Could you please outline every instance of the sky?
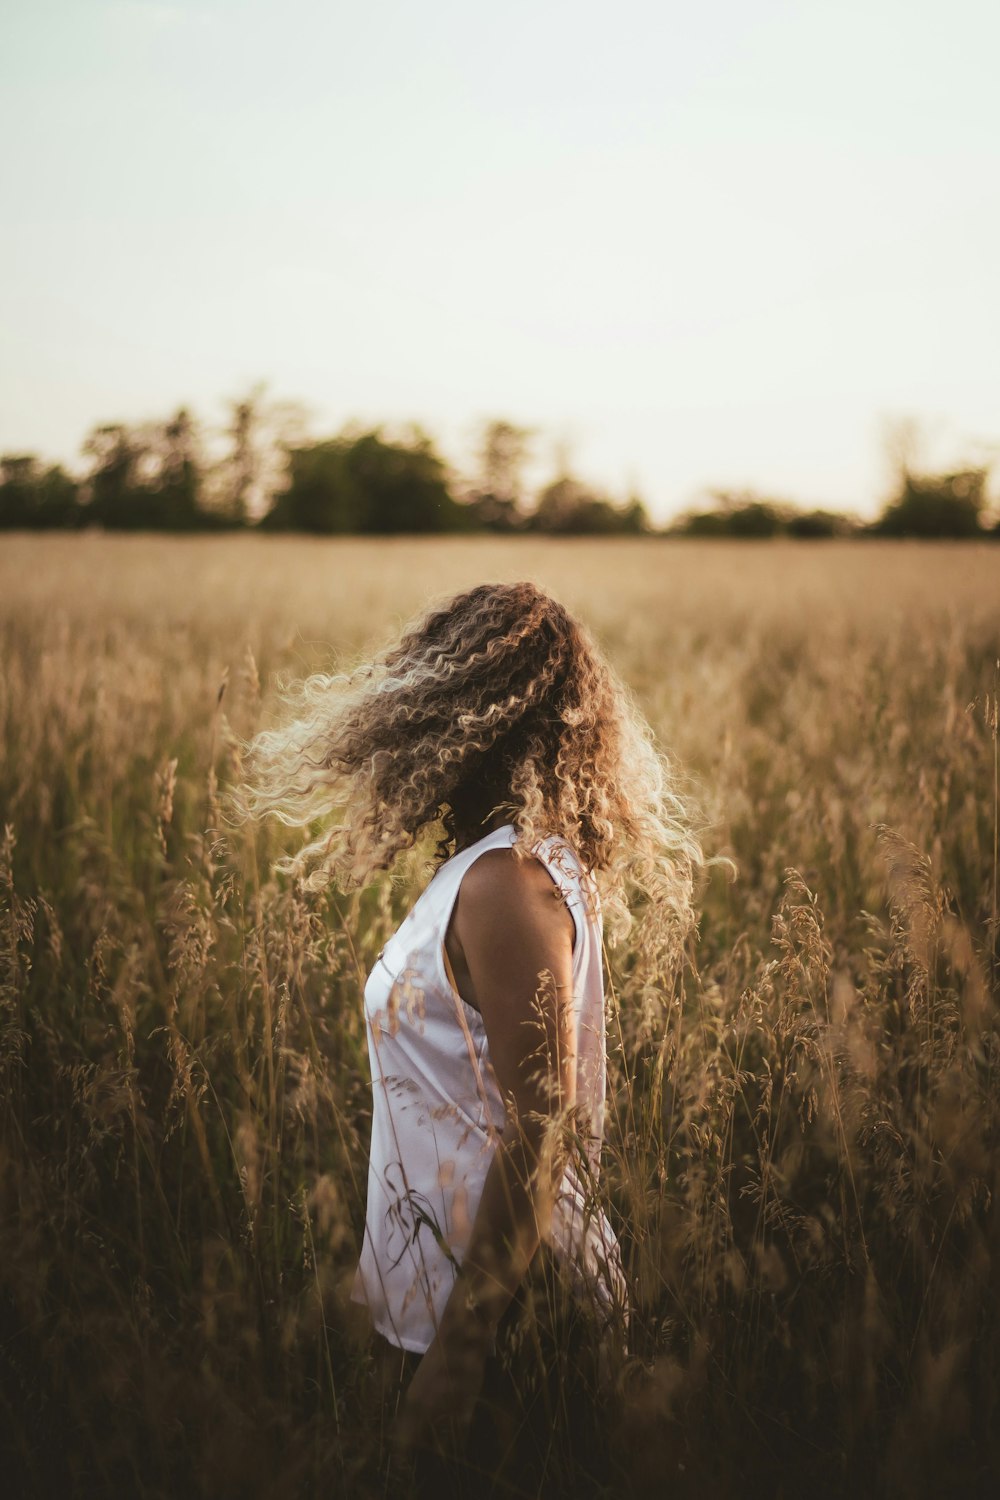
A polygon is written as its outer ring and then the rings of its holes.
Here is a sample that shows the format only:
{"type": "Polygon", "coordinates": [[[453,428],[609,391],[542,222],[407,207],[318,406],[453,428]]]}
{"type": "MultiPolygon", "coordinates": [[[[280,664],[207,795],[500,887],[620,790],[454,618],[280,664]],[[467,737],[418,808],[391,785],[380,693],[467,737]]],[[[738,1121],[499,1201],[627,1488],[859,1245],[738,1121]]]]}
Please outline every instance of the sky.
{"type": "Polygon", "coordinates": [[[210,424],[224,419],[224,402],[264,380],[272,398],[303,401],[315,435],[330,435],[349,421],[424,424],[453,462],[468,464],[477,424],[496,416],[536,429],[534,475],[541,481],[560,460],[617,499],[636,491],[663,520],[719,489],[751,489],[769,496],[874,515],[891,487],[891,436],[905,420],[919,435],[917,459],[933,467],[1000,453],[1000,127],[995,108],[1000,9],[994,0],[616,0],[504,0],[268,0],[0,0],[0,452],[33,451],[78,468],[82,438],[95,422],[165,417],[183,402],[210,424]]]}

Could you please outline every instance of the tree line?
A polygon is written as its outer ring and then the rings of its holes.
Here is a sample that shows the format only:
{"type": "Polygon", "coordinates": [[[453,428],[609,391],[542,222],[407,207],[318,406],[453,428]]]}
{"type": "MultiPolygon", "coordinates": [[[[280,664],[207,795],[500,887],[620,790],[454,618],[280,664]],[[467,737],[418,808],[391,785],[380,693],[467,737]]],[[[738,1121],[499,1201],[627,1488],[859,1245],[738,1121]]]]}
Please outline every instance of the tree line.
{"type": "Polygon", "coordinates": [[[532,531],[583,534],[641,533],[652,530],[646,509],[637,497],[621,504],[575,477],[564,462],[550,481],[531,494],[524,478],[532,456],[533,431],[499,419],[480,427],[473,477],[462,476],[442,458],[430,436],[416,425],[399,431],[351,426],[326,439],[306,437],[299,407],[265,400],[260,387],[243,400],[230,402],[220,452],[211,452],[200,424],[185,407],[163,422],[98,424],[82,443],[83,471],[76,476],[31,454],[0,455],[0,527],[137,529],[182,532],[246,529],[301,532],[318,535],[363,534],[379,535],[532,531]]]}
{"type": "Polygon", "coordinates": [[[783,536],[806,538],[861,536],[936,539],[971,539],[989,537],[1000,539],[1000,517],[991,516],[987,487],[990,473],[988,465],[941,472],[919,472],[903,466],[897,477],[895,492],[876,519],[866,522],[848,514],[821,509],[805,510],[783,502],[767,500],[751,493],[716,492],[712,508],[689,511],[669,528],[676,534],[760,538],[783,536]]]}
{"type": "Polygon", "coordinates": [[[398,432],[351,426],[326,439],[308,438],[298,406],[266,401],[261,388],[229,404],[221,451],[211,452],[201,425],[185,407],[163,422],[98,424],[83,441],[83,472],[74,475],[31,454],[0,455],[0,528],[142,530],[187,532],[247,529],[325,534],[537,533],[555,535],[650,534],[736,538],[877,536],[934,538],[1000,536],[1000,520],[990,520],[988,464],[942,473],[921,472],[905,459],[899,463],[895,493],[873,523],[830,510],[807,510],[749,492],[713,492],[708,503],[656,529],[638,495],[619,503],[573,474],[564,460],[550,480],[532,493],[526,482],[535,433],[505,420],[486,421],[479,429],[472,476],[462,476],[443,459],[430,436],[417,426],[398,432]]]}

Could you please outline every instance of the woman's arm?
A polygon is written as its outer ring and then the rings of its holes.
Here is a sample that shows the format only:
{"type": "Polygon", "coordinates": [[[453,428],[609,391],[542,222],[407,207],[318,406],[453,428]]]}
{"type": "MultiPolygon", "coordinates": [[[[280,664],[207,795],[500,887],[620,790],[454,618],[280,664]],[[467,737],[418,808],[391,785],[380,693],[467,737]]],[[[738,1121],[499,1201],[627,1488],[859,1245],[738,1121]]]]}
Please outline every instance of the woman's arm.
{"type": "Polygon", "coordinates": [[[509,849],[484,852],[464,878],[451,922],[486,1030],[491,1062],[508,1111],[506,1125],[488,1170],[462,1266],[443,1313],[438,1332],[410,1384],[396,1434],[405,1444],[447,1417],[459,1431],[468,1420],[481,1383],[483,1364],[497,1325],[519,1285],[550,1222],[554,1196],[567,1156],[556,1121],[575,1104],[575,1040],[572,1009],[572,961],[573,921],[548,873],[536,859],[518,859],[509,849]]]}

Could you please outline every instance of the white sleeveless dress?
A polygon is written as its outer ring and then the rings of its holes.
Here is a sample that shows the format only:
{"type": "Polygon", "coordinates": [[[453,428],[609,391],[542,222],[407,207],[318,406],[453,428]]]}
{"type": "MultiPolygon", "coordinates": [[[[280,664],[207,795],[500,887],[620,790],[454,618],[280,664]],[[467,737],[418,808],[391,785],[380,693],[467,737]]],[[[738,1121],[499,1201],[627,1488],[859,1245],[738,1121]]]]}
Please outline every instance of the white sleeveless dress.
{"type": "MultiPolygon", "coordinates": [[[[514,845],[518,831],[508,823],[445,861],[377,959],[366,984],[364,998],[373,1092],[373,1117],[364,1242],[350,1297],[368,1307],[374,1326],[390,1343],[421,1353],[431,1344],[466,1250],[490,1161],[505,1123],[505,1109],[490,1060],[485,1027],[480,1013],[458,996],[445,967],[444,938],[464,873],[485,850],[514,845]]],[[[575,1290],[605,1316],[617,1309],[628,1325],[628,1299],[617,1240],[586,1179],[598,1180],[605,1111],[606,1051],[600,908],[595,885],[566,841],[551,836],[532,849],[564,894],[575,925],[572,971],[577,1047],[577,1100],[583,1149],[566,1166],[546,1238],[568,1270],[575,1290]]]]}

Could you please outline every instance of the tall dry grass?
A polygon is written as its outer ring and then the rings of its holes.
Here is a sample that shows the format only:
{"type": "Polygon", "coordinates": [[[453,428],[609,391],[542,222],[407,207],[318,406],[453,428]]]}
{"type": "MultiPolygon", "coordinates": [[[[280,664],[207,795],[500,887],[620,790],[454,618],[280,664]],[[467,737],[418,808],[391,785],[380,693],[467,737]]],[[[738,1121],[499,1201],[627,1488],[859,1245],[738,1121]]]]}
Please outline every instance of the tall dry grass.
{"type": "Polygon", "coordinates": [[[302,672],[383,640],[425,597],[486,577],[534,576],[587,618],[668,745],[696,778],[712,823],[705,843],[737,858],[739,880],[712,874],[681,1000],[669,1005],[631,979],[628,949],[610,954],[609,1107],[603,1190],[624,1254],[635,1306],[631,1357],[618,1373],[619,1397],[586,1446],[556,1437],[547,1494],[991,1494],[1000,1473],[997,936],[997,713],[1000,601],[995,553],[977,546],[396,542],[11,536],[0,553],[0,888],[0,1071],[3,1087],[0,1223],[0,1424],[12,1493],[161,1497],[382,1495],[388,1451],[364,1312],[347,1299],[363,1227],[370,1101],[360,988],[371,960],[415,893],[403,880],[307,902],[269,874],[275,829],[232,835],[219,818],[220,788],[239,771],[236,739],[266,719],[275,671],[302,672]]]}

